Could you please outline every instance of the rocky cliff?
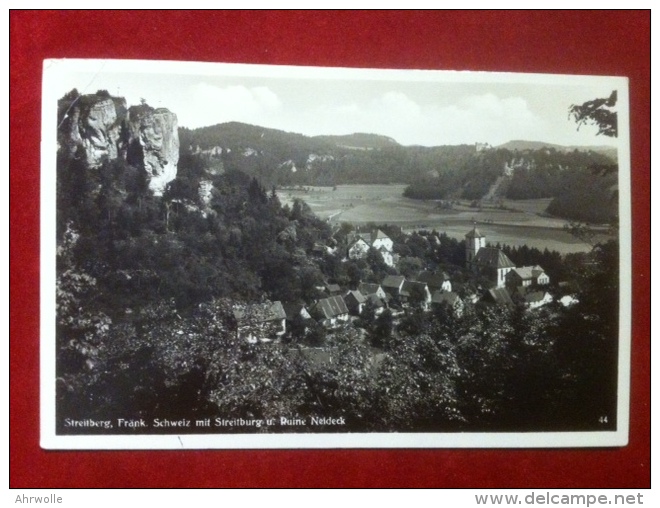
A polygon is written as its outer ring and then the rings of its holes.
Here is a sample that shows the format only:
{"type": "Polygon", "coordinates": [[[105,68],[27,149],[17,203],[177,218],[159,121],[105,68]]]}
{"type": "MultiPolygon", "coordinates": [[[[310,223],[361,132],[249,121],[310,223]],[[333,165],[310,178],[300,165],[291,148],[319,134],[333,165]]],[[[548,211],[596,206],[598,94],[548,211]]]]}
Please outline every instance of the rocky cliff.
{"type": "Polygon", "coordinates": [[[179,154],[178,121],[175,114],[164,108],[154,109],[145,104],[127,108],[125,99],[110,96],[104,92],[86,95],[79,95],[73,91],[59,101],[59,120],[58,132],[60,147],[65,150],[68,156],[82,158],[88,168],[100,168],[106,160],[114,160],[121,157],[129,164],[145,171],[149,189],[156,195],[162,195],[166,185],[176,177],[179,154]]]}
{"type": "Polygon", "coordinates": [[[146,170],[150,188],[156,195],[162,195],[166,185],[176,177],[179,154],[178,121],[175,114],[164,108],[154,109],[137,106],[129,108],[127,121],[128,129],[128,154],[132,160],[130,162],[146,170]]]}
{"type": "Polygon", "coordinates": [[[68,149],[69,155],[82,157],[88,167],[93,168],[100,167],[104,159],[114,159],[118,157],[121,151],[122,121],[126,114],[126,101],[121,98],[113,98],[95,95],[87,95],[79,97],[71,104],[65,117],[60,126],[60,132],[63,143],[68,149]]]}

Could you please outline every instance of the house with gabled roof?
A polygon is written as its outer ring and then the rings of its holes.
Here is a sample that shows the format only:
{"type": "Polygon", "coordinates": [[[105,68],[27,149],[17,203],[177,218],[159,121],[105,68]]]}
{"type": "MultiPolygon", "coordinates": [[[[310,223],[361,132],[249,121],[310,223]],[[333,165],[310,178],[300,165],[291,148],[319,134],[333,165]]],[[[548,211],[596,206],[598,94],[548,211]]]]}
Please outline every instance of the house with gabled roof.
{"type": "Polygon", "coordinates": [[[379,229],[377,230],[373,230],[370,235],[370,244],[373,248],[378,249],[384,249],[389,252],[392,252],[393,248],[393,242],[389,236],[379,229]]]}
{"type": "Polygon", "coordinates": [[[335,326],[340,322],[346,322],[349,318],[349,311],[344,300],[341,296],[331,296],[317,301],[317,302],[312,308],[312,315],[319,316],[321,322],[324,326],[329,327],[335,326]]]}
{"type": "Polygon", "coordinates": [[[439,290],[450,292],[452,291],[452,287],[450,279],[447,273],[443,271],[437,272],[433,272],[428,270],[424,270],[418,274],[415,280],[426,283],[432,293],[439,290]]]}
{"type": "Polygon", "coordinates": [[[332,283],[327,283],[324,287],[324,291],[328,294],[332,296],[335,296],[341,293],[341,288],[338,284],[332,283]]]}
{"type": "Polygon", "coordinates": [[[541,266],[537,265],[532,267],[532,275],[536,280],[536,285],[546,285],[550,284],[550,279],[541,266]]]}
{"type": "Polygon", "coordinates": [[[358,291],[359,291],[365,296],[369,296],[373,294],[377,295],[380,298],[384,300],[386,299],[386,294],[380,284],[373,283],[369,283],[361,282],[358,287],[358,291]]]}
{"type": "Polygon", "coordinates": [[[284,303],[283,306],[285,313],[287,321],[292,321],[298,317],[304,319],[312,319],[304,303],[294,303],[288,302],[290,303],[284,303]]]}
{"type": "Polygon", "coordinates": [[[464,303],[457,293],[453,292],[446,292],[441,290],[437,290],[432,294],[431,305],[433,307],[445,305],[449,307],[458,318],[462,315],[464,308],[464,303]]]}
{"type": "Polygon", "coordinates": [[[393,275],[388,275],[382,280],[381,285],[382,289],[388,294],[393,297],[398,297],[400,293],[402,287],[405,280],[405,276],[393,275]]]}
{"type": "Polygon", "coordinates": [[[521,297],[523,301],[525,306],[529,309],[535,309],[543,306],[553,302],[553,298],[551,294],[546,291],[538,290],[525,290],[525,288],[519,287],[517,290],[517,294],[521,297]]]}
{"type": "Polygon", "coordinates": [[[404,280],[399,295],[403,303],[404,302],[412,302],[416,298],[421,298],[420,305],[426,310],[428,310],[432,297],[427,284],[422,282],[404,280]]]}
{"type": "Polygon", "coordinates": [[[506,288],[500,287],[496,288],[492,288],[487,290],[481,300],[481,302],[493,304],[502,307],[509,309],[512,309],[516,306],[506,288]]]}
{"type": "Polygon", "coordinates": [[[550,280],[544,270],[540,266],[537,265],[533,266],[527,266],[515,268],[508,273],[506,277],[506,284],[511,287],[525,287],[535,285],[545,285],[549,284],[550,280]]]}
{"type": "Polygon", "coordinates": [[[366,258],[367,254],[369,250],[370,246],[362,237],[358,237],[350,243],[349,243],[347,255],[349,259],[361,259],[366,258]]]}
{"type": "Polygon", "coordinates": [[[373,230],[368,233],[355,233],[348,236],[348,246],[347,255],[349,259],[364,259],[367,255],[370,248],[373,248],[378,251],[386,264],[391,267],[394,266],[394,258],[392,253],[393,247],[393,242],[382,230],[373,230]]]}
{"type": "Polygon", "coordinates": [[[367,303],[373,306],[375,315],[378,316],[385,310],[386,306],[386,299],[379,297],[376,293],[365,296],[367,303]]]}
{"type": "Polygon", "coordinates": [[[358,291],[364,295],[368,303],[374,307],[375,311],[375,315],[380,315],[385,309],[389,298],[391,298],[383,289],[380,284],[366,283],[362,282],[358,287],[358,291]]]}
{"type": "Polygon", "coordinates": [[[353,315],[359,315],[361,314],[367,299],[360,291],[354,290],[349,290],[344,297],[344,300],[349,311],[353,315]]]}

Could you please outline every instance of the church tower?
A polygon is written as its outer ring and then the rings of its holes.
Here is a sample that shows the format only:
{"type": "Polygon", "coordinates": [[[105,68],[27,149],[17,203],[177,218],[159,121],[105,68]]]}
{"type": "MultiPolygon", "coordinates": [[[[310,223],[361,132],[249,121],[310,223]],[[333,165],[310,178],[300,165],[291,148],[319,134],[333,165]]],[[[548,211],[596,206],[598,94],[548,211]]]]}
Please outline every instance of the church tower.
{"type": "Polygon", "coordinates": [[[475,225],[471,231],[466,234],[466,267],[471,268],[473,267],[472,263],[477,253],[481,248],[486,246],[486,240],[484,236],[477,230],[475,225]]]}

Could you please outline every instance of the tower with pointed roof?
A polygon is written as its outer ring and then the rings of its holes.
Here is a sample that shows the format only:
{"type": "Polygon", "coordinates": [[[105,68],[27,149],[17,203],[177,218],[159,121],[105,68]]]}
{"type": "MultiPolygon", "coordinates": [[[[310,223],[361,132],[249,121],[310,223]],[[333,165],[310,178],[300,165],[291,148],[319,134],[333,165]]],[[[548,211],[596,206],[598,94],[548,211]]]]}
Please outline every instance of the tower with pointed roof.
{"type": "Polygon", "coordinates": [[[486,238],[474,226],[472,230],[466,234],[466,267],[487,277],[494,282],[495,287],[505,287],[507,273],[517,267],[502,250],[492,247],[486,247],[486,238]]]}
{"type": "Polygon", "coordinates": [[[473,261],[476,256],[478,251],[482,248],[486,246],[486,240],[484,236],[478,231],[475,224],[472,230],[467,233],[465,237],[466,239],[466,268],[473,268],[473,261]]]}

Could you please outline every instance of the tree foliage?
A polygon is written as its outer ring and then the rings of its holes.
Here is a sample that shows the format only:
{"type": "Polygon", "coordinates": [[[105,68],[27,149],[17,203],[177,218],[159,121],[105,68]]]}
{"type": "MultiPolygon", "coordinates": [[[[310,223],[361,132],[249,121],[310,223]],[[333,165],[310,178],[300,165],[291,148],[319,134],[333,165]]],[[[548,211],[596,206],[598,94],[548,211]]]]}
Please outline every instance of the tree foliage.
{"type": "Polygon", "coordinates": [[[599,128],[597,135],[604,135],[610,137],[617,137],[618,133],[617,114],[614,108],[617,102],[617,91],[615,90],[606,98],[599,98],[588,101],[580,105],[572,105],[569,109],[569,116],[575,120],[579,127],[583,125],[595,125],[599,128]]]}

